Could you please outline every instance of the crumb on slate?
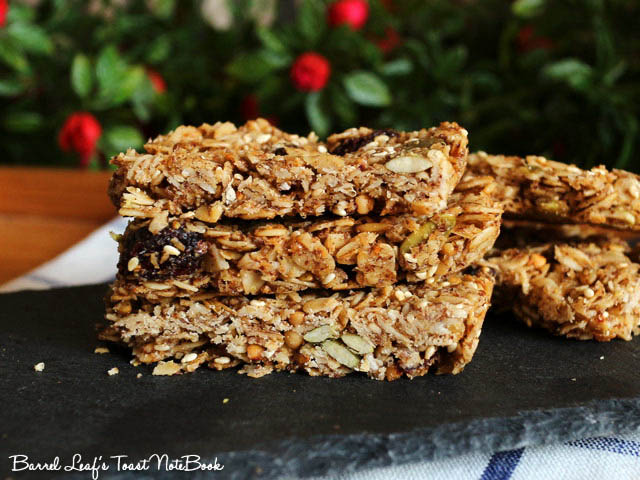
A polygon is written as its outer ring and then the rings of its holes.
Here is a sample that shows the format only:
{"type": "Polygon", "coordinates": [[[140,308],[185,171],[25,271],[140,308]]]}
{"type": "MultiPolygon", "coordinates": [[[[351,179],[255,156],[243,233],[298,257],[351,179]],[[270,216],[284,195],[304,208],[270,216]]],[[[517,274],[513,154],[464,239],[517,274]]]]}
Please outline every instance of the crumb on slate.
{"type": "Polygon", "coordinates": [[[40,362],[36,364],[35,363],[34,368],[33,366],[34,370],[38,372],[42,372],[43,371],[45,367],[45,363],[44,362],[40,362]]]}
{"type": "Polygon", "coordinates": [[[109,376],[111,376],[119,374],[119,369],[117,367],[113,367],[107,372],[109,376]]]}
{"type": "Polygon", "coordinates": [[[105,354],[110,352],[108,348],[104,347],[96,347],[94,351],[95,354],[105,354]]]}

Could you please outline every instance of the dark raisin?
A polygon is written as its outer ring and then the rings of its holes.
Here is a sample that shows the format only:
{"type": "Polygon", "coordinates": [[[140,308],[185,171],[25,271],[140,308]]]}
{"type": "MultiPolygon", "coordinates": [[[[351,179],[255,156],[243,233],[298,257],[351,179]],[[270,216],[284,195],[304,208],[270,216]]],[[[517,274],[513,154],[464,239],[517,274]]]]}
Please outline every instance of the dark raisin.
{"type": "Polygon", "coordinates": [[[347,138],[341,141],[330,150],[331,154],[343,156],[343,155],[354,152],[358,150],[375,139],[378,135],[385,135],[392,137],[399,135],[396,131],[389,129],[385,129],[383,130],[376,130],[370,134],[357,137],[347,138]]]}
{"type": "Polygon", "coordinates": [[[285,148],[282,147],[278,147],[274,152],[274,154],[279,156],[283,156],[287,155],[287,152],[285,148]]]}
{"type": "Polygon", "coordinates": [[[142,279],[157,280],[191,274],[200,269],[204,255],[208,248],[201,233],[187,231],[182,228],[174,229],[167,227],[154,236],[147,228],[141,228],[137,230],[128,232],[123,239],[123,251],[118,267],[119,271],[123,274],[129,273],[127,267],[129,259],[138,257],[140,268],[135,272],[142,279]],[[164,246],[169,245],[174,246],[171,241],[174,237],[186,248],[178,255],[171,255],[157,268],[150,262],[151,255],[155,253],[158,261],[162,258],[164,246]]]}

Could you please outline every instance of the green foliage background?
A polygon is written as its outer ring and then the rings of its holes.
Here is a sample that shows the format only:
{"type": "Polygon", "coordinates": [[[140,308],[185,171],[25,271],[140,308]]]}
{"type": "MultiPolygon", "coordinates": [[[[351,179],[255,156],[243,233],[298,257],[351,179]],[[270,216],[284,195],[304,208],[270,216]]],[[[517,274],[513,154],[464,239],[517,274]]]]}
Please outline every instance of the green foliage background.
{"type": "Polygon", "coordinates": [[[77,165],[77,157],[60,151],[56,136],[67,115],[80,109],[92,112],[104,127],[94,167],[104,166],[108,157],[130,146],[140,147],[145,139],[184,123],[195,124],[220,120],[244,121],[240,106],[248,94],[257,96],[262,116],[277,118],[280,127],[302,133],[314,128],[320,135],[358,125],[415,129],[445,120],[456,120],[470,130],[471,148],[513,154],[542,154],[588,167],[600,163],[639,171],[640,55],[640,2],[633,0],[483,0],[396,0],[389,11],[377,0],[371,0],[370,18],[364,30],[357,32],[327,26],[324,0],[302,0],[293,14],[280,13],[275,24],[264,28],[249,14],[256,0],[229,1],[235,19],[231,29],[219,32],[203,19],[200,0],[97,1],[51,0],[23,3],[11,0],[8,22],[0,31],[0,162],[11,164],[77,165]],[[288,71],[297,54],[314,50],[328,57],[333,71],[326,89],[315,93],[297,92],[291,83],[288,71]],[[375,44],[389,26],[397,30],[402,40],[399,46],[385,55],[375,44]],[[164,78],[169,89],[163,95],[153,91],[145,69],[156,69],[164,78]],[[535,38],[548,39],[542,49],[518,41],[519,31],[532,26],[535,38]]]}

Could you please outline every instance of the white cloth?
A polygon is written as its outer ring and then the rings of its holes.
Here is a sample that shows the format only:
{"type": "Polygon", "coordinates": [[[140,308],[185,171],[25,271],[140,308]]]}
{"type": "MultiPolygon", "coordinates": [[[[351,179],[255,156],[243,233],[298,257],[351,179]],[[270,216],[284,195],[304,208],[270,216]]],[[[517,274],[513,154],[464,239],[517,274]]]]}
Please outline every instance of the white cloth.
{"type": "MultiPolygon", "coordinates": [[[[338,476],[337,480],[384,480],[391,479],[414,480],[534,480],[543,479],[566,480],[597,480],[606,479],[635,480],[640,479],[640,432],[631,434],[589,438],[572,442],[536,447],[528,447],[502,452],[473,453],[446,459],[364,471],[338,476]]],[[[101,227],[86,238],[57,257],[23,276],[0,287],[0,293],[29,289],[40,289],[106,282],[112,280],[116,274],[117,246],[109,235],[109,230],[120,234],[126,226],[126,220],[118,218],[101,227]]]]}

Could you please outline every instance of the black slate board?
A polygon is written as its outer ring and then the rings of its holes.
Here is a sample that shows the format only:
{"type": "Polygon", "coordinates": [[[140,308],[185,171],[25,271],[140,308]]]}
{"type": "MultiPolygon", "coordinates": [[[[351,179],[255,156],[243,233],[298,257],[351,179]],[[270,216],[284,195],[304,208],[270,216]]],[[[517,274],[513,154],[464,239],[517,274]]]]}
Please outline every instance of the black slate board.
{"type": "MultiPolygon", "coordinates": [[[[225,470],[201,474],[203,478],[267,478],[326,474],[435,458],[479,450],[490,451],[640,428],[640,341],[605,343],[567,341],[525,328],[509,319],[488,318],[475,359],[459,376],[428,376],[411,381],[375,382],[357,374],[336,380],[279,373],[254,380],[230,371],[217,373],[202,369],[188,376],[152,377],[150,367],[131,367],[127,351],[111,347],[112,354],[100,355],[92,353],[97,344],[94,325],[102,317],[104,285],[86,287],[0,295],[0,479],[10,475],[25,479],[25,474],[11,474],[8,455],[27,454],[32,461],[50,461],[58,455],[63,465],[71,462],[73,453],[81,453],[84,460],[126,454],[130,460],[140,460],[153,453],[166,453],[174,459],[184,455],[200,455],[204,461],[217,457],[225,470]],[[44,360],[45,372],[35,373],[32,366],[44,360]],[[108,377],[107,369],[117,366],[121,374],[108,377]]],[[[155,478],[170,478],[174,472],[157,471],[153,468],[145,473],[155,478]]],[[[116,474],[114,466],[99,476],[105,479],[116,474]]],[[[85,471],[77,478],[91,478],[85,471]]],[[[50,477],[49,471],[38,478],[50,477]]]]}

